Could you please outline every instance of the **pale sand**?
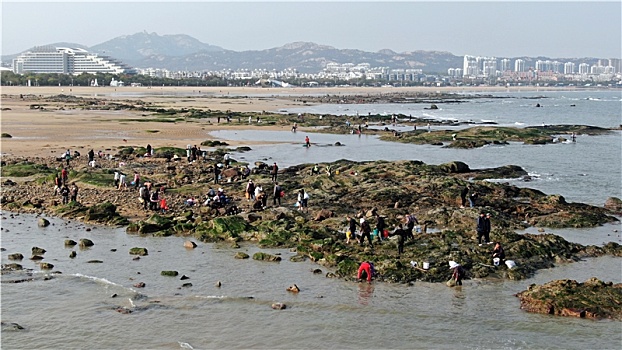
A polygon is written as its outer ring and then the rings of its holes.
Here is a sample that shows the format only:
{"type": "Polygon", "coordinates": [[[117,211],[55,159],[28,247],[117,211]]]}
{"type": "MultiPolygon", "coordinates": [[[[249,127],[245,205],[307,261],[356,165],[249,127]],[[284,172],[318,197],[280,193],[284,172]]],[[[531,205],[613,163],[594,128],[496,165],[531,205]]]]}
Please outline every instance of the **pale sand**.
{"type": "MultiPolygon", "coordinates": [[[[378,94],[404,92],[477,92],[482,93],[512,91],[539,91],[533,87],[514,87],[510,89],[497,87],[459,88],[444,87],[362,88],[354,87],[320,88],[194,87],[39,87],[1,87],[2,98],[0,132],[11,134],[13,138],[1,138],[0,143],[1,155],[22,156],[47,156],[59,154],[69,148],[84,154],[92,148],[96,151],[110,149],[123,145],[142,146],[149,144],[155,147],[171,146],[184,148],[188,144],[198,144],[213,137],[208,136],[209,131],[228,129],[253,129],[257,126],[245,125],[228,125],[223,120],[217,125],[215,117],[210,123],[206,121],[170,123],[122,121],[141,117],[141,112],[127,111],[58,110],[64,103],[47,103],[45,111],[30,109],[30,105],[44,102],[18,98],[21,94],[47,97],[62,94],[91,98],[101,98],[109,100],[142,100],[164,108],[190,108],[245,112],[276,112],[284,108],[302,107],[303,103],[299,101],[280,99],[279,96],[378,94]],[[151,134],[146,130],[159,130],[151,134]]],[[[289,126],[261,126],[262,130],[289,130],[289,126]]],[[[227,140],[233,147],[241,143],[227,140]]],[[[253,142],[243,143],[252,146],[253,142]]]]}

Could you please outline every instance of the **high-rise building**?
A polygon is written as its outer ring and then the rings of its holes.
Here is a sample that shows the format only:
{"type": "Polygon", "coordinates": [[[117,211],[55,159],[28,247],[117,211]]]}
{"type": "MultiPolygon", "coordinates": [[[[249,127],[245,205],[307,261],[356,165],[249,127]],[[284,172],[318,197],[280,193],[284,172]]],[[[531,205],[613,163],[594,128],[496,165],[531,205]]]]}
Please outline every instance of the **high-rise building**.
{"type": "Polygon", "coordinates": [[[478,65],[478,59],[474,56],[465,55],[464,57],[463,70],[463,76],[473,76],[473,77],[477,76],[479,72],[478,65]]]}
{"type": "Polygon", "coordinates": [[[609,59],[609,66],[613,67],[614,72],[612,73],[618,73],[622,72],[622,60],[618,58],[614,58],[616,59],[609,59]]]}
{"type": "Polygon", "coordinates": [[[524,72],[525,70],[525,61],[521,59],[516,59],[514,63],[514,71],[517,72],[524,72]]]}
{"type": "Polygon", "coordinates": [[[575,72],[575,63],[571,62],[568,62],[564,64],[564,74],[574,74],[575,72]]]}
{"type": "Polygon", "coordinates": [[[579,63],[579,74],[588,74],[590,72],[590,68],[589,64],[585,63],[581,63],[580,65],[579,63]]]}
{"type": "Polygon", "coordinates": [[[49,46],[36,47],[32,50],[21,54],[13,60],[13,72],[17,74],[22,74],[27,72],[34,73],[49,73],[72,74],[91,73],[134,74],[135,70],[119,61],[112,58],[87,52],[86,50],[77,48],[57,48],[49,46]]]}
{"type": "Polygon", "coordinates": [[[511,60],[506,58],[500,61],[501,67],[500,65],[500,70],[503,72],[511,70],[511,60]]]}

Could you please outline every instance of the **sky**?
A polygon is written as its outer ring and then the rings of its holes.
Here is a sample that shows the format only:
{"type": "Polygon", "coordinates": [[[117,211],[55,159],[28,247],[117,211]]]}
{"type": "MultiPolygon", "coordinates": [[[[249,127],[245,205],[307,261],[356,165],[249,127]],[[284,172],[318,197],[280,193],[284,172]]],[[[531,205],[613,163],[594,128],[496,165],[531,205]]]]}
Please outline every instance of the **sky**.
{"type": "Polygon", "coordinates": [[[269,49],[293,42],[303,41],[332,46],[338,49],[356,49],[373,52],[385,49],[401,52],[420,50],[445,51],[458,55],[492,56],[496,57],[543,56],[553,58],[620,58],[622,54],[622,1],[614,0],[601,2],[589,1],[478,1],[429,2],[419,1],[345,1],[341,2],[325,1],[308,2],[290,1],[269,2],[255,1],[216,2],[212,1],[179,2],[147,1],[130,2],[110,1],[29,2],[13,0],[1,0],[2,36],[1,54],[15,54],[37,46],[60,42],[67,42],[93,46],[123,35],[129,35],[145,31],[160,34],[187,34],[205,43],[236,51],[269,49]]]}

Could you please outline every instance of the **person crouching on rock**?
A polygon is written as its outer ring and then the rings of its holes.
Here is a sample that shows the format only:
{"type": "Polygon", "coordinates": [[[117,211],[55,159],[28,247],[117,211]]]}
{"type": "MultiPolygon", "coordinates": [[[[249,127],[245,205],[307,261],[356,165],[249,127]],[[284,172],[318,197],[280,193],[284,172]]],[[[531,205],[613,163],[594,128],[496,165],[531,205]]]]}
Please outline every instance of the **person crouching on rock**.
{"type": "Polygon", "coordinates": [[[505,253],[503,248],[499,242],[496,242],[493,252],[493,256],[492,254],[493,259],[496,258],[498,258],[500,262],[503,262],[505,259],[505,253]]]}
{"type": "Polygon", "coordinates": [[[358,270],[357,278],[360,280],[366,279],[368,281],[366,282],[371,282],[372,278],[375,274],[375,270],[372,262],[365,261],[363,262],[362,262],[358,270]]]}

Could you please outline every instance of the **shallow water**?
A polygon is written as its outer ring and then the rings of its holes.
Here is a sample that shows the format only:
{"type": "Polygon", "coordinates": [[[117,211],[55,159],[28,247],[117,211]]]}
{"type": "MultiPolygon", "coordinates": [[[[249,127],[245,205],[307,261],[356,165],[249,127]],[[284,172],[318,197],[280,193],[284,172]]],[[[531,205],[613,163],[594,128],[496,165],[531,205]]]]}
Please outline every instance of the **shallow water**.
{"type": "MultiPolygon", "coordinates": [[[[432,348],[583,349],[588,348],[617,349],[622,341],[619,322],[575,319],[525,313],[519,309],[519,301],[513,295],[534,283],[545,283],[554,279],[571,278],[583,281],[593,276],[609,281],[620,282],[622,259],[609,257],[588,260],[541,271],[532,278],[524,281],[501,281],[469,280],[460,288],[450,289],[442,284],[416,283],[412,286],[380,283],[357,283],[323,277],[330,270],[309,262],[293,263],[287,259],[293,254],[287,250],[261,250],[281,254],[283,261],[275,263],[233,259],[235,252],[242,250],[251,255],[259,249],[252,245],[233,250],[226,245],[200,244],[194,251],[183,248],[184,239],[179,237],[157,238],[130,236],[123,229],[95,228],[88,233],[85,225],[52,218],[53,227],[39,228],[33,215],[22,215],[12,218],[5,212],[2,222],[2,263],[7,263],[7,254],[19,252],[29,257],[30,248],[35,245],[46,249],[45,258],[63,273],[45,281],[38,267],[30,260],[21,261],[25,268],[34,268],[37,279],[31,282],[2,284],[2,321],[20,323],[26,330],[2,329],[2,346],[13,349],[137,348],[392,348],[432,348]],[[91,238],[96,244],[87,250],[76,249],[78,255],[74,260],[68,257],[70,249],[63,247],[65,236],[72,239],[91,238]],[[128,252],[134,246],[149,248],[149,255],[134,262],[128,252]],[[160,277],[160,270],[176,270],[191,278],[182,282],[178,277],[160,277]],[[272,302],[284,302],[289,308],[279,311],[271,310],[272,302]],[[114,308],[136,306],[132,314],[119,314],[114,308]],[[298,295],[284,290],[294,282],[302,289],[298,295]],[[147,284],[143,289],[132,287],[139,280],[147,284]],[[310,270],[320,267],[324,274],[315,275],[310,270]],[[181,288],[183,282],[192,282],[193,287],[181,288]],[[88,264],[93,259],[103,260],[102,264],[88,264]],[[214,286],[217,281],[222,281],[222,288],[214,286]]],[[[21,274],[2,275],[2,281],[22,278],[21,274]]]]}

